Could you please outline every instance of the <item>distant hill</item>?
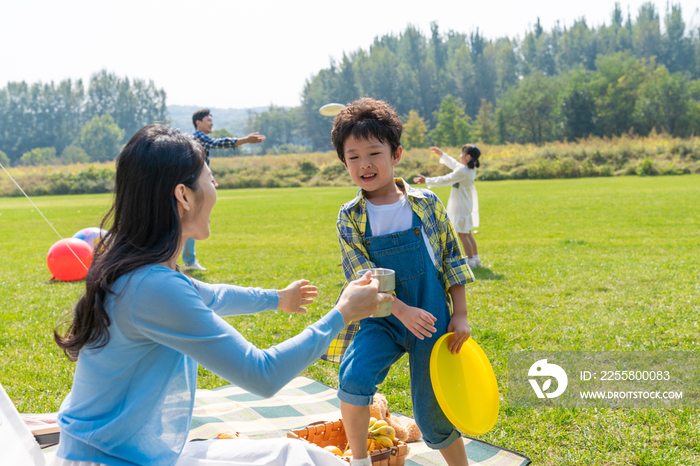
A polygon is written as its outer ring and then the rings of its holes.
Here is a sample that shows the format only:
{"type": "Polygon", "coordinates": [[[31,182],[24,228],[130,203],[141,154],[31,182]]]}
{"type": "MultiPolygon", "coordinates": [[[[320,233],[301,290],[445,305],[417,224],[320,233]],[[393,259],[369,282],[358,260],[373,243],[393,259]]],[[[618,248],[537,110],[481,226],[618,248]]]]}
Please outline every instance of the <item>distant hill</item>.
{"type": "MultiPolygon", "coordinates": [[[[244,127],[248,120],[249,112],[263,113],[269,107],[258,107],[247,109],[243,109],[229,108],[225,109],[221,108],[209,107],[213,117],[215,130],[224,128],[236,136],[244,136],[244,127]]],[[[169,105],[167,106],[173,125],[188,133],[193,133],[194,130],[191,119],[193,113],[203,107],[197,106],[169,105]]],[[[252,114],[252,119],[256,116],[252,114]]]]}

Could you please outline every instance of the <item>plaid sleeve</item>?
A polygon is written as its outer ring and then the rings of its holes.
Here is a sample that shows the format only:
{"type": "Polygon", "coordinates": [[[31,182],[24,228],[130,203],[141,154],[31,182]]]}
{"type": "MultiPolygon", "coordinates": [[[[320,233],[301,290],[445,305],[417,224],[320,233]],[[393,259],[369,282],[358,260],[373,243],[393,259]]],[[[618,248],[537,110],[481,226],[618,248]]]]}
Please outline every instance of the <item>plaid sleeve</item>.
{"type": "MultiPolygon", "coordinates": [[[[368,268],[376,267],[368,258],[368,254],[364,245],[363,238],[358,230],[358,223],[350,209],[341,208],[338,216],[337,225],[338,236],[341,252],[343,271],[346,279],[346,283],[340,293],[342,294],[348,282],[354,280],[356,272],[368,268]]],[[[328,349],[321,359],[332,362],[340,363],[345,352],[353,338],[359,329],[359,322],[351,322],[331,343],[328,349]]]]}
{"type": "Polygon", "coordinates": [[[444,205],[436,197],[434,200],[434,209],[440,237],[440,242],[442,246],[442,256],[444,280],[447,291],[452,285],[461,285],[474,282],[475,278],[471,270],[467,264],[465,256],[462,253],[457,235],[446,213],[444,205]]]}
{"type": "Polygon", "coordinates": [[[219,138],[213,138],[203,133],[200,132],[195,134],[196,139],[199,141],[202,146],[208,149],[211,148],[236,148],[236,143],[239,139],[231,137],[219,138]]]}
{"type": "Polygon", "coordinates": [[[361,270],[375,267],[373,263],[367,259],[369,255],[365,247],[363,238],[357,228],[357,223],[353,221],[352,216],[341,210],[338,217],[337,225],[337,229],[341,252],[343,271],[347,282],[355,279],[356,272],[361,270]]]}

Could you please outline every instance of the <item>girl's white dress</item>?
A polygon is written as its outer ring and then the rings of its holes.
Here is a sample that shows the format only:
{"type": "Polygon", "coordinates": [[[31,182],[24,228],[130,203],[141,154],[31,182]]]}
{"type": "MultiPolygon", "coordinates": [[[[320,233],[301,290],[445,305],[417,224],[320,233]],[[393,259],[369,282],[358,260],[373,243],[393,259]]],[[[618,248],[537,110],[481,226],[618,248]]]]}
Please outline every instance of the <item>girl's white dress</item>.
{"type": "Polygon", "coordinates": [[[446,210],[455,230],[459,233],[468,233],[473,229],[479,227],[479,209],[477,192],[474,185],[476,174],[476,168],[471,169],[447,154],[443,152],[439,162],[452,169],[452,173],[442,176],[425,178],[428,188],[448,186],[452,185],[451,191],[446,210]]]}

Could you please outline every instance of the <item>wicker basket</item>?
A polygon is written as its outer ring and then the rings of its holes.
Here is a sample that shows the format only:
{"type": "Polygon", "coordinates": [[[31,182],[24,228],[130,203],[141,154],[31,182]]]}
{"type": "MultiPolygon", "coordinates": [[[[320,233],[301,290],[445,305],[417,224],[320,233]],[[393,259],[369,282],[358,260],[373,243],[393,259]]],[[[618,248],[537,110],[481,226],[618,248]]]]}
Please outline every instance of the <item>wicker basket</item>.
{"type": "MultiPolygon", "coordinates": [[[[329,422],[321,421],[313,423],[301,429],[288,431],[286,437],[298,439],[312,443],[322,448],[331,445],[336,446],[344,451],[347,444],[347,440],[342,420],[329,422]]],[[[399,441],[397,445],[391,448],[386,448],[370,452],[370,456],[373,466],[404,466],[406,457],[408,452],[408,447],[405,442],[399,441]]],[[[350,462],[350,457],[342,457],[348,462],[350,462]]]]}

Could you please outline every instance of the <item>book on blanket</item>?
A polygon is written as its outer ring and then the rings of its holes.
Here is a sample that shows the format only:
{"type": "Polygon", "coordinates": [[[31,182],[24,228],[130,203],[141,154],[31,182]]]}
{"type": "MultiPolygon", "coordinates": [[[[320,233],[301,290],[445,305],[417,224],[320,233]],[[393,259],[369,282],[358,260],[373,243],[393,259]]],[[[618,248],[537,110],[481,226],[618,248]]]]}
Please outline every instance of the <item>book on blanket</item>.
{"type": "Polygon", "coordinates": [[[56,422],[56,413],[48,414],[20,414],[23,421],[29,429],[34,437],[37,443],[43,448],[54,445],[59,443],[60,429],[56,422]]]}

